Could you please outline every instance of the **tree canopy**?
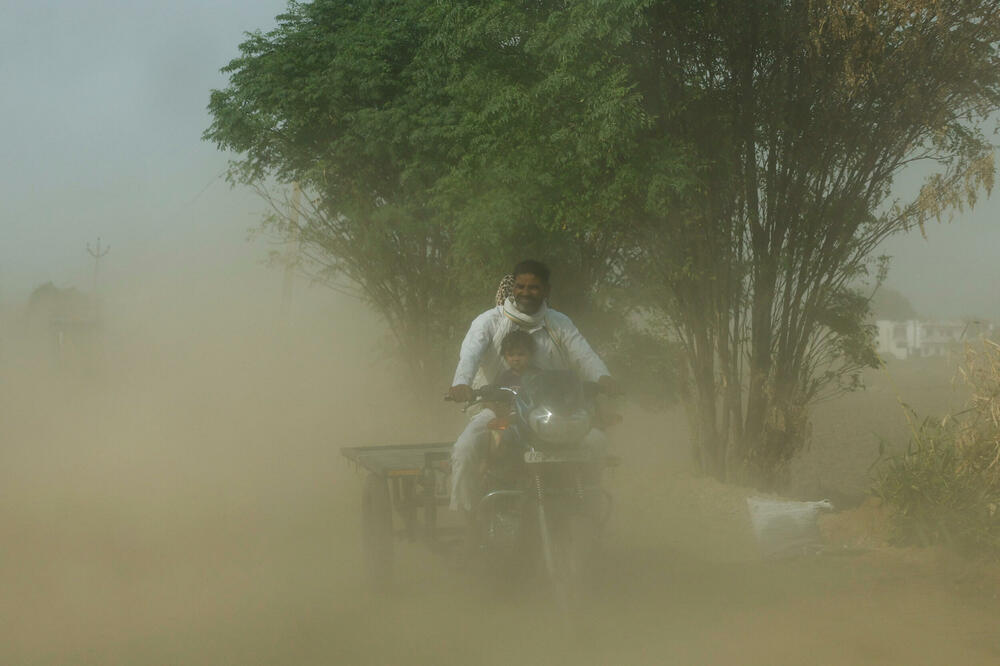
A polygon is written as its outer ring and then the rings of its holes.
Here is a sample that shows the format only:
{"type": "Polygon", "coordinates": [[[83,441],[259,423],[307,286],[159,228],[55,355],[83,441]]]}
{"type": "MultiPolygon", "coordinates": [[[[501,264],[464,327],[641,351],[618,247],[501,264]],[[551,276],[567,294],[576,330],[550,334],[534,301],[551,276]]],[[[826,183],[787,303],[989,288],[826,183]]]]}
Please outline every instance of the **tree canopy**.
{"type": "MultiPolygon", "coordinates": [[[[599,285],[613,285],[612,272],[622,249],[623,204],[632,200],[614,193],[628,187],[628,174],[621,167],[643,122],[637,99],[625,81],[625,66],[611,51],[628,33],[594,18],[629,17],[628,3],[599,3],[592,10],[574,5],[558,10],[558,3],[358,2],[291,3],[272,32],[251,34],[240,47],[241,55],[224,67],[231,85],[212,93],[209,108],[214,120],[204,137],[239,155],[230,173],[234,181],[262,187],[272,180],[299,182],[308,197],[297,233],[311,264],[324,278],[354,287],[386,317],[407,358],[440,366],[442,351],[462,333],[470,315],[486,306],[495,284],[515,261],[530,255],[544,257],[555,269],[558,283],[574,286],[556,292],[560,307],[584,318],[601,310],[594,301],[599,285]]],[[[279,232],[290,233],[289,220],[278,215],[271,220],[279,232]]]]}
{"type": "Polygon", "coordinates": [[[884,2],[657,3],[649,14],[648,33],[660,37],[652,61],[667,64],[639,90],[654,108],[668,108],[678,97],[693,102],[677,108],[664,132],[688,139],[701,181],[693,193],[658,203],[652,225],[665,242],[644,257],[645,276],[655,271],[668,291],[658,302],[666,307],[686,347],[698,409],[703,464],[720,476],[745,475],[768,486],[806,438],[808,405],[831,392],[857,385],[859,368],[877,365],[865,323],[869,295],[856,287],[863,279],[880,284],[886,266],[874,256],[883,239],[918,226],[964,204],[974,204],[979,190],[993,186],[993,149],[978,128],[1000,102],[997,52],[1000,18],[993,3],[943,2],[884,2]],[[927,162],[932,173],[914,201],[890,200],[894,177],[915,161],[927,162]]]}
{"type": "Polygon", "coordinates": [[[890,287],[882,286],[874,295],[870,303],[870,308],[872,316],[879,319],[886,319],[896,321],[902,321],[916,319],[920,316],[908,298],[901,292],[890,287]]]}
{"type": "Polygon", "coordinates": [[[588,2],[430,0],[341,2],[291,3],[272,32],[251,34],[226,69],[230,86],[211,95],[212,124],[204,137],[237,154],[233,180],[261,187],[272,181],[301,183],[310,203],[296,232],[318,270],[355,287],[388,319],[408,359],[443,368],[470,315],[487,304],[498,276],[515,260],[531,254],[549,260],[557,273],[556,304],[592,325],[613,324],[620,344],[625,322],[638,325],[655,350],[682,347],[685,394],[693,408],[698,457],[703,469],[721,478],[743,478],[768,487],[780,483],[780,471],[808,435],[808,406],[825,396],[856,385],[859,369],[876,364],[867,323],[870,293],[883,279],[886,265],[875,256],[882,240],[974,203],[979,192],[993,185],[992,149],[980,129],[1000,100],[1000,16],[992,3],[954,0],[691,2],[593,0],[588,2]],[[912,201],[891,199],[893,179],[920,160],[933,166],[925,185],[912,201]]]}

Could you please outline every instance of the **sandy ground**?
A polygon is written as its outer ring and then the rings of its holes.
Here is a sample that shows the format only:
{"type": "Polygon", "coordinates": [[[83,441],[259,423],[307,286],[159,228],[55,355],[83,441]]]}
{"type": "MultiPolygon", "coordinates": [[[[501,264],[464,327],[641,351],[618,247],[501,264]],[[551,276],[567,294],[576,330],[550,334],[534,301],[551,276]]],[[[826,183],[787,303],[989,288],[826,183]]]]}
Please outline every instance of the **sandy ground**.
{"type": "Polygon", "coordinates": [[[881,369],[864,373],[865,390],[848,393],[819,404],[813,410],[811,432],[807,446],[791,464],[791,494],[813,498],[830,497],[845,502],[857,501],[870,487],[872,466],[879,458],[881,449],[885,454],[897,453],[905,449],[912,427],[927,417],[942,417],[949,412],[959,410],[967,397],[961,383],[957,380],[957,365],[954,359],[930,358],[904,362],[892,361],[881,369]]]}
{"type": "Polygon", "coordinates": [[[4,342],[0,391],[0,664],[979,664],[1000,663],[997,589],[900,550],[764,562],[758,558],[745,511],[746,492],[691,477],[686,468],[686,440],[677,414],[647,415],[632,410],[615,443],[625,462],[609,483],[619,502],[608,536],[608,569],[591,605],[580,610],[579,632],[567,637],[542,593],[497,598],[414,543],[397,547],[397,586],[392,596],[372,596],[362,579],[358,523],[362,477],[340,457],[339,446],[445,439],[462,421],[451,406],[400,398],[388,367],[371,361],[373,321],[357,305],[339,304],[316,319],[286,327],[259,324],[268,317],[246,302],[199,310],[197,318],[162,303],[148,310],[177,316],[109,317],[101,373],[87,377],[53,368],[10,333],[4,342]]]}

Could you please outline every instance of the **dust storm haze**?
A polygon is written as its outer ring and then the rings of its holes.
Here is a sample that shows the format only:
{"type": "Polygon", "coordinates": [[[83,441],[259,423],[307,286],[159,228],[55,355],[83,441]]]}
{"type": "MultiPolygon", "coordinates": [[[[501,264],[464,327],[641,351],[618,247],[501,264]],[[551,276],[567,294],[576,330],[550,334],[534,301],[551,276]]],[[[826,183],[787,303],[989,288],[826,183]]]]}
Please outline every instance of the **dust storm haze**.
{"type": "Polygon", "coordinates": [[[296,290],[290,317],[279,320],[274,275],[251,263],[238,271],[203,266],[197,279],[149,279],[108,292],[99,364],[53,363],[51,351],[16,311],[5,320],[0,411],[4,432],[0,469],[0,664],[412,664],[909,663],[986,663],[997,649],[990,598],[971,588],[956,594],[953,580],[936,563],[875,555],[761,562],[745,516],[745,491],[692,477],[686,462],[687,441],[681,414],[649,415],[631,408],[614,442],[625,463],[608,481],[617,503],[607,536],[606,568],[591,605],[580,612],[578,633],[567,637],[546,594],[496,595],[417,544],[398,543],[395,591],[390,596],[371,594],[362,575],[359,516],[363,476],[340,457],[339,446],[443,440],[462,424],[455,408],[402,395],[391,365],[376,360],[382,327],[360,304],[317,290],[296,290]]]}
{"type": "MultiPolygon", "coordinates": [[[[393,594],[372,594],[364,582],[359,525],[363,475],[340,456],[340,446],[452,440],[463,424],[462,414],[437,398],[444,387],[427,387],[428,396],[408,396],[386,356],[387,331],[363,303],[296,281],[287,314],[281,315],[282,274],[264,265],[267,240],[245,240],[264,206],[245,191],[229,190],[219,177],[227,159],[201,140],[208,89],[223,84],[217,69],[234,55],[243,30],[268,29],[285,3],[103,3],[14,2],[0,30],[0,111],[5,120],[0,255],[0,664],[734,664],[995,663],[1000,657],[995,589],[943,554],[846,547],[845,556],[762,561],[746,515],[747,491],[693,476],[683,410],[649,413],[628,404],[612,444],[624,463],[608,480],[617,504],[606,537],[604,576],[570,636],[542,592],[499,597],[417,544],[398,543],[393,594]],[[93,264],[85,249],[99,238],[111,247],[98,274],[102,323],[91,353],[55,345],[50,328],[28,309],[29,293],[44,282],[90,294],[93,264]]],[[[862,495],[880,434],[898,437],[905,429],[895,398],[930,408],[953,400],[948,371],[935,366],[871,379],[872,390],[820,409],[812,445],[793,464],[793,488],[800,496],[862,495]]],[[[896,257],[890,282],[928,316],[1000,316],[995,292],[1000,266],[991,259],[998,240],[992,199],[949,227],[895,241],[885,249],[896,257]]],[[[867,545],[864,520],[838,536],[845,545],[867,545]]]]}
{"type": "Polygon", "coordinates": [[[900,664],[933,656],[979,664],[996,650],[992,620],[973,590],[956,597],[949,578],[927,577],[928,563],[843,559],[761,563],[745,518],[744,491],[690,477],[681,415],[645,415],[633,409],[615,441],[626,462],[608,482],[618,501],[607,539],[607,568],[592,605],[582,613],[580,634],[567,639],[546,595],[496,596],[416,544],[398,544],[396,588],[391,596],[372,595],[363,581],[359,523],[362,476],[340,457],[340,445],[445,440],[462,423],[455,409],[442,404],[432,414],[401,392],[390,365],[375,359],[382,328],[359,304],[318,290],[298,289],[288,320],[279,320],[274,275],[253,264],[221,275],[204,265],[194,281],[165,276],[108,292],[99,367],[52,363],[51,352],[19,316],[5,322],[0,412],[4,433],[0,472],[0,589],[0,664],[232,664],[807,663],[822,649],[825,663],[864,663],[889,649],[900,664]],[[941,632],[942,615],[957,626],[941,632]]]}

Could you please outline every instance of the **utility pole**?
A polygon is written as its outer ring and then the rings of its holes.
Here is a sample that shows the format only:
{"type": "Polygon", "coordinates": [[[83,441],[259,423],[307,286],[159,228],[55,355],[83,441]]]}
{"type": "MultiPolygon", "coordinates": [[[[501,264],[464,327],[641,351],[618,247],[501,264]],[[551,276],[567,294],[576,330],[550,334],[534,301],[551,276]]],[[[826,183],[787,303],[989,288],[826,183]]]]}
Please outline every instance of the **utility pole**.
{"type": "Polygon", "coordinates": [[[298,264],[301,245],[301,240],[298,223],[299,215],[300,186],[297,181],[293,183],[293,189],[289,219],[291,226],[290,247],[285,256],[285,267],[280,314],[283,321],[287,317],[291,302],[294,274],[298,264]]]}
{"type": "Polygon", "coordinates": [[[96,248],[92,248],[88,242],[87,247],[87,251],[94,259],[94,267],[92,289],[93,306],[96,320],[99,311],[98,300],[98,284],[99,270],[101,259],[109,253],[110,249],[110,245],[102,248],[100,236],[97,240],[96,248]]]}

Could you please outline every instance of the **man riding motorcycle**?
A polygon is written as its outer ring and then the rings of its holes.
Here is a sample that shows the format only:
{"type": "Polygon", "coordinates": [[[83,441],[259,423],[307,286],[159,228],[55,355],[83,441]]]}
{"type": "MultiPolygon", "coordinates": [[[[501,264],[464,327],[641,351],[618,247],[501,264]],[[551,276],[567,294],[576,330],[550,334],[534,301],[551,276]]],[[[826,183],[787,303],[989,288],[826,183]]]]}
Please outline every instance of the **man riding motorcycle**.
{"type": "MultiPolygon", "coordinates": [[[[550,271],[542,262],[525,259],[514,268],[511,295],[500,304],[476,317],[462,343],[459,361],[449,393],[450,399],[467,403],[474,395],[471,386],[478,372],[493,379],[502,369],[501,343],[509,331],[517,329],[527,332],[535,342],[534,362],[540,370],[573,370],[580,380],[597,383],[606,393],[618,393],[618,386],[605,365],[566,315],[549,308],[546,303],[550,290],[550,271]]],[[[463,511],[470,526],[474,518],[474,507],[480,496],[476,470],[489,438],[488,425],[497,415],[488,407],[473,416],[452,449],[451,509],[463,511]]],[[[582,445],[598,453],[605,448],[606,438],[599,430],[591,430],[582,445]]]]}

